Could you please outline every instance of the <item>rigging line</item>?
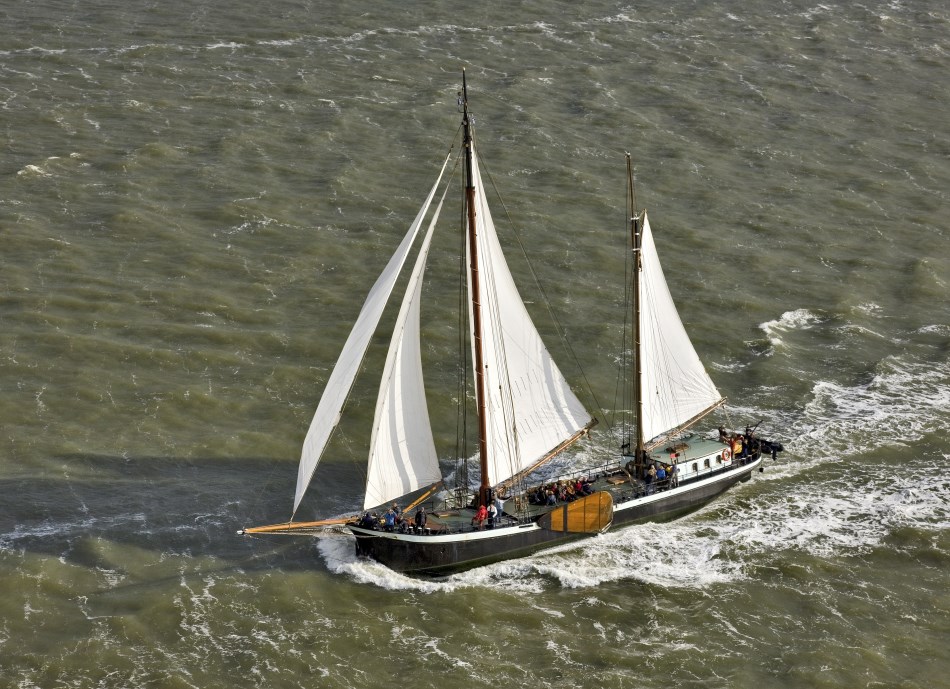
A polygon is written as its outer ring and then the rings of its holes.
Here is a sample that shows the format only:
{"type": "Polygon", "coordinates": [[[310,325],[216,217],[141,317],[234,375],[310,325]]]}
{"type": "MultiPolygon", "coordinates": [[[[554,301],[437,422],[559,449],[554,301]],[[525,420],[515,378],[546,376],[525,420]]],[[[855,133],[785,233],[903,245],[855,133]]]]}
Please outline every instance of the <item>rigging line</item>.
{"type": "MultiPolygon", "coordinates": [[[[524,257],[536,286],[541,294],[544,303],[553,321],[559,338],[569,353],[575,365],[580,372],[588,394],[597,408],[606,417],[603,406],[601,405],[577,356],[566,336],[565,332],[537,275],[530,260],[527,250],[522,242],[508,209],[499,191],[492,174],[486,165],[485,170],[494,191],[502,207],[512,233],[524,257]]],[[[484,162],[479,154],[480,163],[484,162]]],[[[612,430],[608,421],[608,430],[612,430]]]]}

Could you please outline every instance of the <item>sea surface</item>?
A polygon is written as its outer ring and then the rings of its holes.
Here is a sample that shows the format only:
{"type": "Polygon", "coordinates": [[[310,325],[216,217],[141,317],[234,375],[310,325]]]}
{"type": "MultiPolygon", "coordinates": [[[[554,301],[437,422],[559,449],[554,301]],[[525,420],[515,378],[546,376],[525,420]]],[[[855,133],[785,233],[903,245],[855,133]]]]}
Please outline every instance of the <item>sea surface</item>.
{"type": "MultiPolygon", "coordinates": [[[[950,684],[950,8],[937,0],[691,2],[680,0],[494,3],[201,0],[20,0],[0,7],[0,680],[3,689],[473,687],[944,689],[950,684]],[[460,124],[456,96],[465,67],[485,172],[505,205],[491,198],[515,278],[562,371],[604,424],[562,462],[612,458],[626,240],[624,152],[633,154],[638,205],[647,208],[672,292],[694,343],[729,405],[724,424],[754,424],[787,448],[765,471],[686,519],[613,531],[582,544],[437,580],[412,579],[355,558],[351,541],[246,538],[237,529],[290,518],[300,444],[339,350],[368,290],[424,199],[460,124]],[[543,296],[572,346],[562,348],[543,296]]],[[[358,508],[373,389],[388,336],[378,335],[337,435],[296,518],[326,517],[358,508]]],[[[425,351],[436,437],[446,459],[454,452],[454,303],[429,309],[425,351]]],[[[451,230],[433,248],[427,296],[440,296],[457,282],[451,230]]]]}

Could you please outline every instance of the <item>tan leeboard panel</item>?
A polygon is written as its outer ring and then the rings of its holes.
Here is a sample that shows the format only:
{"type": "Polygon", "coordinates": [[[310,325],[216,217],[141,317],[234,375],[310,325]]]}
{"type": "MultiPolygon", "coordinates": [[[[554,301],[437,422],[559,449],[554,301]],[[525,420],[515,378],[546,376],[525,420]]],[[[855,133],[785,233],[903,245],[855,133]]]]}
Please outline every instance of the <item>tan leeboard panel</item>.
{"type": "Polygon", "coordinates": [[[600,491],[566,504],[543,516],[538,522],[541,527],[554,531],[572,533],[599,533],[612,523],[613,503],[611,495],[605,491],[600,491]]]}

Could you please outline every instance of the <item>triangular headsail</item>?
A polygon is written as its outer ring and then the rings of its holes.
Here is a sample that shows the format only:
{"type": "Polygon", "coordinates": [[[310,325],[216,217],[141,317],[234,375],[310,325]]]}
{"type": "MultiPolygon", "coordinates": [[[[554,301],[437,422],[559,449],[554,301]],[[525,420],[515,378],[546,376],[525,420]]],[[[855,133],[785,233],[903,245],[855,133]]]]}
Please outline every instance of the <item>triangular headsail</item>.
{"type": "Polygon", "coordinates": [[[423,382],[420,335],[420,307],[422,280],[431,240],[442,206],[441,200],[434,213],[414,266],[394,329],[382,378],[375,414],[364,500],[364,509],[379,505],[442,480],[428,413],[423,382]]]}
{"type": "Polygon", "coordinates": [[[644,211],[641,232],[642,270],[640,280],[640,317],[642,388],[642,419],[644,440],[648,440],[687,423],[722,403],[723,399],[704,367],[691,342],[672,299],[656,249],[647,216],[644,211]]]}
{"type": "Polygon", "coordinates": [[[547,350],[524,305],[504,258],[485,196],[476,156],[473,167],[483,329],[482,336],[486,398],[489,484],[496,485],[530,466],[554,448],[590,424],[591,416],[572,391],[547,350]]]}
{"type": "Polygon", "coordinates": [[[404,238],[370,291],[329,378],[303,444],[298,473],[293,512],[297,510],[334,428],[339,422],[340,413],[352,386],[371,339],[420,227],[430,206],[449,160],[447,156],[438,178],[404,238]]]}

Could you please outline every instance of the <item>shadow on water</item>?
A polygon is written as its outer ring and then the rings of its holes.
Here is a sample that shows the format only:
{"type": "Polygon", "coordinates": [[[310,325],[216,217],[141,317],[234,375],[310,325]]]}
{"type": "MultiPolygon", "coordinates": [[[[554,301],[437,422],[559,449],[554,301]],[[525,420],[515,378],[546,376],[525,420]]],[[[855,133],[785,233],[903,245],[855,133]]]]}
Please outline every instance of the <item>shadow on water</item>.
{"type": "MultiPolygon", "coordinates": [[[[24,551],[58,558],[84,567],[99,567],[106,558],[100,543],[155,552],[156,558],[171,555],[225,559],[228,567],[259,569],[326,569],[310,538],[265,539],[237,535],[237,530],[245,526],[286,521],[292,504],[294,471],[274,470],[274,460],[260,458],[188,459],[161,457],[124,457],[89,454],[70,454],[55,457],[66,469],[58,476],[11,477],[0,480],[0,491],[5,496],[0,506],[0,550],[24,551]]],[[[328,482],[334,482],[337,469],[331,465],[320,470],[328,482]]]]}

